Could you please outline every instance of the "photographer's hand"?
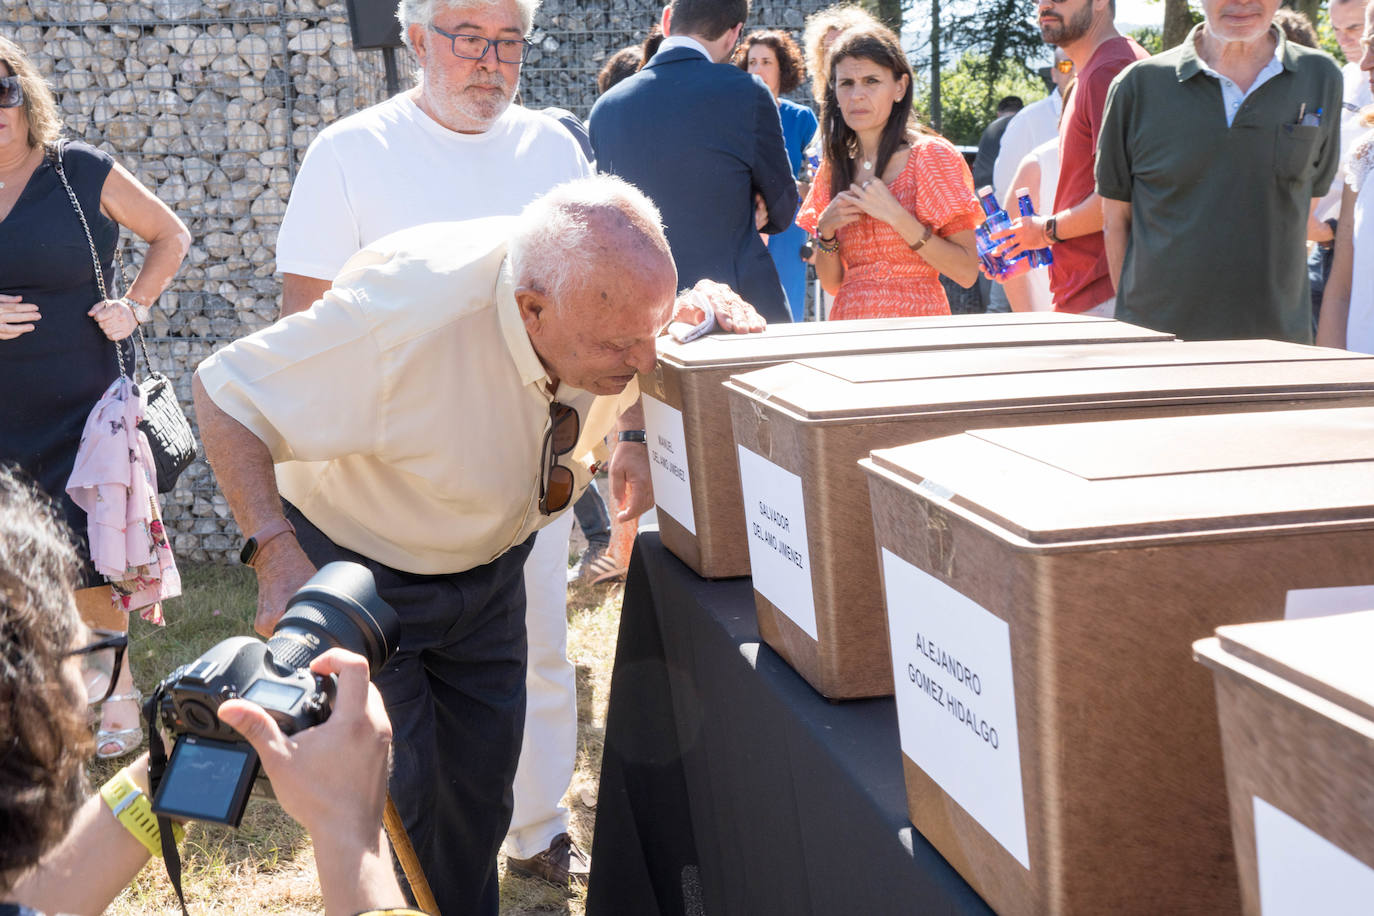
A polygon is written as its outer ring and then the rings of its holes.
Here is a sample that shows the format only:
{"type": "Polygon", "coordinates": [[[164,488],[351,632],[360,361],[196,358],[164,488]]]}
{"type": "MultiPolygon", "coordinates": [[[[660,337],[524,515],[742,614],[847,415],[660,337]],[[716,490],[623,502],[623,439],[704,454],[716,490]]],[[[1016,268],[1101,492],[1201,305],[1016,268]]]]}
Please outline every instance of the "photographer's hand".
{"type": "Polygon", "coordinates": [[[393,870],[388,845],[382,827],[392,730],[380,694],[369,682],[368,663],[360,655],[333,648],[313,661],[310,669],[320,675],[338,674],[338,687],[332,713],[325,723],[289,736],[282,733],[274,720],[260,706],[244,700],[228,700],[219,707],[220,719],[240,733],[256,749],[282,808],[308,830],[313,842],[327,916],[405,904],[393,870]]]}

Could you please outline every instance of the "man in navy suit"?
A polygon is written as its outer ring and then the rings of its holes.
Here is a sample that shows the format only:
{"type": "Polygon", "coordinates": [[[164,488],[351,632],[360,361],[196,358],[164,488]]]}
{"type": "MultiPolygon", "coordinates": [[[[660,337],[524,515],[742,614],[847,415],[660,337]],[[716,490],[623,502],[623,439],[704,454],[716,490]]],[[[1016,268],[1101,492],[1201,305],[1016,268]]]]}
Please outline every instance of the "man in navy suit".
{"type": "Polygon", "coordinates": [[[660,207],[681,287],[689,287],[704,277],[730,286],[771,323],[792,320],[771,256],[758,233],[778,233],[792,224],[800,201],[783,141],[777,105],[762,80],[726,63],[739,39],[749,8],[749,0],[673,0],[662,12],[662,30],[667,37],[645,67],[601,96],[590,114],[590,132],[599,170],[619,175],[644,191],[660,207]]]}

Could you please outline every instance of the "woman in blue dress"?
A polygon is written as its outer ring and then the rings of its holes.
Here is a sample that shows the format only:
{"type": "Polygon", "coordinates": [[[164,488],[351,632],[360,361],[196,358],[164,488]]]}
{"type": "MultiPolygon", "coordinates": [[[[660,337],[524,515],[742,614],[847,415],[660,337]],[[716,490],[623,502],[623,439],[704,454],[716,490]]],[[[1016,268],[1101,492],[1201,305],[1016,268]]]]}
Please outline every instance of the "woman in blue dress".
{"type": "MultiPolygon", "coordinates": [[[[800,183],[808,177],[803,169],[804,151],[818,129],[818,120],[812,109],[780,97],[795,90],[805,77],[805,65],[799,48],[784,31],[762,30],[749,34],[736,53],[736,66],[759,77],[769,88],[778,103],[784,141],[794,175],[800,183]]],[[[807,233],[794,223],[787,229],[766,239],[795,322],[803,320],[805,304],[806,265],[800,250],[807,240],[807,233]]],[[[801,198],[805,200],[806,188],[801,187],[801,198]]]]}

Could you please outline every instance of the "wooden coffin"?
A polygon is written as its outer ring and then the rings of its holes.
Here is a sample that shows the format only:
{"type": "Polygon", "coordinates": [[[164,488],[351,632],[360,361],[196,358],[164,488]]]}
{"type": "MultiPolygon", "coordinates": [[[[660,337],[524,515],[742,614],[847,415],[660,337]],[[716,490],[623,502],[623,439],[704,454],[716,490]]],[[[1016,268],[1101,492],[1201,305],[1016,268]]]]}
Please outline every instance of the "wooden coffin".
{"type": "MultiPolygon", "coordinates": [[[[1215,637],[1195,643],[1195,657],[1214,671],[1235,852],[1244,912],[1249,916],[1305,916],[1316,913],[1345,916],[1374,912],[1374,610],[1336,616],[1221,627],[1215,637]]],[[[1374,608],[1374,587],[1358,594],[1308,595],[1321,603],[1374,608]]]]}
{"type": "Polygon", "coordinates": [[[734,374],[812,356],[1052,343],[1082,343],[1102,341],[1170,341],[1172,336],[1109,320],[1063,313],[962,315],[919,318],[783,324],[754,335],[715,334],[683,345],[663,337],[654,374],[638,378],[644,401],[653,482],[663,544],[700,575],[713,579],[749,575],[739,480],[731,434],[729,410],[721,384],[734,374]]]}
{"type": "Polygon", "coordinates": [[[1292,592],[1374,584],[1374,407],[1144,419],[977,431],[876,452],[862,463],[869,476],[888,621],[909,812],[917,828],[1000,914],[1228,914],[1240,911],[1217,720],[1209,672],[1192,662],[1191,644],[1224,624],[1283,619],[1292,592]]]}
{"type": "Polygon", "coordinates": [[[733,377],[727,385],[744,486],[758,617],[760,636],[824,696],[839,699],[891,694],[893,686],[868,487],[857,461],[873,450],[988,427],[1301,407],[1374,405],[1374,356],[1280,342],[1261,340],[1156,344],[1079,345],[810,359],[733,377]]]}

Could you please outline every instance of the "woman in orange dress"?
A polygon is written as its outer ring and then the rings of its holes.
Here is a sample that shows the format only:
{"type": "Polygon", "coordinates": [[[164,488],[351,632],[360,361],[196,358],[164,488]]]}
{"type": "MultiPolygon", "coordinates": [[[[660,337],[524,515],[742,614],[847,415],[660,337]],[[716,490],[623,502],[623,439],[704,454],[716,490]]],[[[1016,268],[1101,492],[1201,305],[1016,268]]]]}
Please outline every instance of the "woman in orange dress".
{"type": "Polygon", "coordinates": [[[868,28],[844,32],[832,47],[822,119],[824,155],[797,223],[817,237],[815,269],[824,289],[835,297],[830,319],[876,318],[950,314],[950,307],[938,275],[943,273],[967,288],[977,281],[978,267],[974,230],[982,218],[969,170],[961,155],[947,140],[915,123],[910,67],[895,37],[889,30],[868,28]]]}

